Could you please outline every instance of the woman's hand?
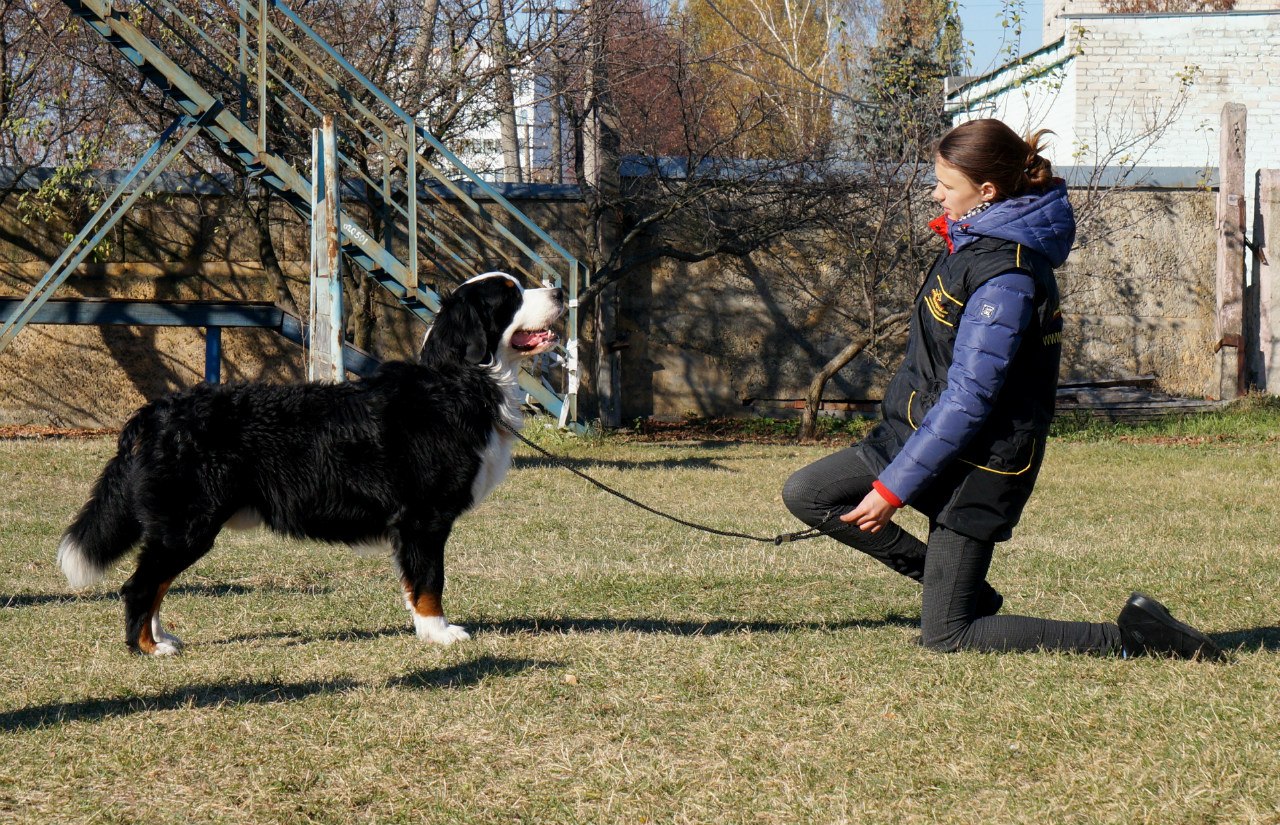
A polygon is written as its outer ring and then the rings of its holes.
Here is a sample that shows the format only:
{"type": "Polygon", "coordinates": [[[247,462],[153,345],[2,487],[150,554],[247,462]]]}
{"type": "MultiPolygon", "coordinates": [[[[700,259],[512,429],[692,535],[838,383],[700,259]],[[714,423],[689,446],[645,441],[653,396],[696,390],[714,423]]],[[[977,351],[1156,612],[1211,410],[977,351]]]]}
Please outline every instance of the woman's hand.
{"type": "Polygon", "coordinates": [[[873,533],[879,532],[883,527],[890,523],[897,509],[876,491],[872,489],[855,509],[844,515],[840,516],[840,520],[846,523],[855,523],[861,530],[873,533]]]}

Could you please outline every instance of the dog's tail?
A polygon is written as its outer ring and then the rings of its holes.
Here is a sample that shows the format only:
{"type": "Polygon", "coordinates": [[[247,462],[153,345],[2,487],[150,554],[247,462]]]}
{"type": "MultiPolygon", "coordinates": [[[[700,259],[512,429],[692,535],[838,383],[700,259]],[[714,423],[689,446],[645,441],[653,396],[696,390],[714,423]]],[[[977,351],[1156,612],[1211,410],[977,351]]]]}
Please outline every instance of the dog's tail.
{"type": "Polygon", "coordinates": [[[63,535],[57,553],[57,561],[71,586],[76,589],[87,587],[101,580],[111,566],[123,556],[142,536],[142,527],[134,510],[134,470],[137,460],[135,452],[141,433],[141,416],[136,416],[126,426],[120,435],[118,452],[108,463],[94,486],[91,496],[63,535]]]}

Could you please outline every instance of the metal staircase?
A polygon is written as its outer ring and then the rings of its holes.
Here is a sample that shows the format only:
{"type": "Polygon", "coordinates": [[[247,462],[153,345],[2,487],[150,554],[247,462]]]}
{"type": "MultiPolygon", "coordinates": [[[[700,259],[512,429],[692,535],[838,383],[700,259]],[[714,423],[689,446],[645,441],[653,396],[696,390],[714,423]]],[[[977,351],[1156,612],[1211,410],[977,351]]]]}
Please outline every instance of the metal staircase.
{"type": "Polygon", "coordinates": [[[552,283],[565,289],[569,306],[566,340],[556,353],[519,377],[523,390],[563,426],[576,420],[577,362],[577,293],[586,271],[571,254],[467,166],[279,0],[218,0],[189,5],[190,13],[169,0],[64,0],[67,6],[193,120],[245,174],[269,188],[303,216],[310,216],[311,180],[298,169],[309,169],[310,134],[325,113],[336,115],[344,205],[340,229],[342,253],[428,324],[440,302],[431,285],[456,282],[479,272],[501,269],[521,275],[528,284],[552,283]]]}

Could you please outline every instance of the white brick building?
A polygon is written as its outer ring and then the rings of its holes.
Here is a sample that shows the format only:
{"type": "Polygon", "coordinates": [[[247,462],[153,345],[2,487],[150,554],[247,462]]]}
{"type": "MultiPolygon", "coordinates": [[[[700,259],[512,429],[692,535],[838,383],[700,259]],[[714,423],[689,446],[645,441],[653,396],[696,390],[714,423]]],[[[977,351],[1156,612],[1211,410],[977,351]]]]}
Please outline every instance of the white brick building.
{"type": "Polygon", "coordinates": [[[1280,103],[1276,78],[1280,78],[1280,3],[1275,0],[1240,0],[1230,12],[1105,14],[1100,0],[1045,0],[1044,47],[984,76],[949,80],[946,102],[958,121],[979,117],[999,117],[1018,130],[1051,129],[1058,135],[1048,157],[1057,165],[1139,165],[1149,167],[1217,167],[1219,115],[1225,102],[1243,103],[1248,109],[1247,180],[1252,182],[1255,169],[1280,167],[1280,143],[1274,137],[1280,124],[1280,103]],[[1158,136],[1154,142],[1139,139],[1152,131],[1158,136]]]}

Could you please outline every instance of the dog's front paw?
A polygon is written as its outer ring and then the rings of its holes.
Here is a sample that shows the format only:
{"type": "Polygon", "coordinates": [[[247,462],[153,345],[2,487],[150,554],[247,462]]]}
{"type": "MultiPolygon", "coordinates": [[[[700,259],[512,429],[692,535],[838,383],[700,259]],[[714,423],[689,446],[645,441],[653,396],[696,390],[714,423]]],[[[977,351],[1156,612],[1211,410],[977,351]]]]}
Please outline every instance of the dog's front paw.
{"type": "Polygon", "coordinates": [[[152,637],[154,641],[154,645],[148,653],[153,656],[172,656],[181,653],[183,646],[182,641],[174,635],[166,631],[160,622],[158,616],[153,616],[151,623],[152,637]]]}
{"type": "Polygon", "coordinates": [[[443,616],[420,616],[415,614],[413,618],[416,636],[421,640],[442,645],[449,645],[455,642],[471,639],[469,633],[461,626],[449,624],[443,616]]]}

